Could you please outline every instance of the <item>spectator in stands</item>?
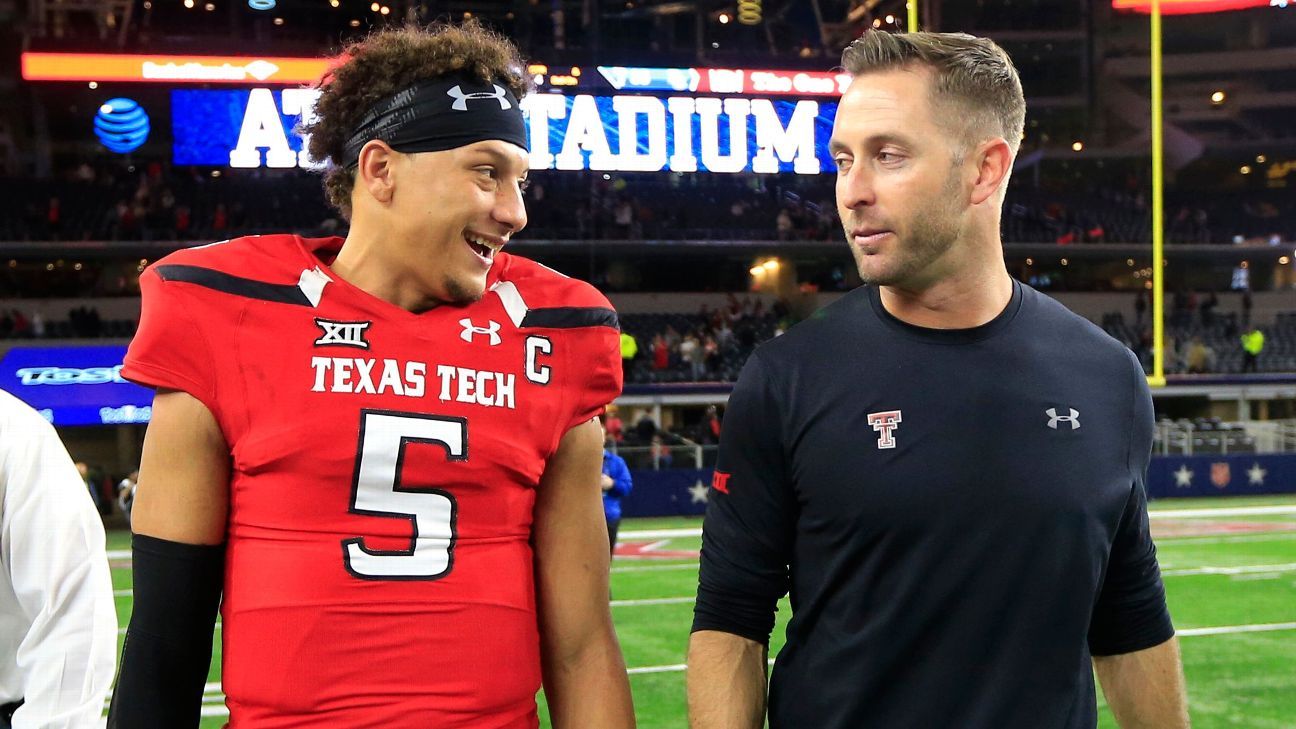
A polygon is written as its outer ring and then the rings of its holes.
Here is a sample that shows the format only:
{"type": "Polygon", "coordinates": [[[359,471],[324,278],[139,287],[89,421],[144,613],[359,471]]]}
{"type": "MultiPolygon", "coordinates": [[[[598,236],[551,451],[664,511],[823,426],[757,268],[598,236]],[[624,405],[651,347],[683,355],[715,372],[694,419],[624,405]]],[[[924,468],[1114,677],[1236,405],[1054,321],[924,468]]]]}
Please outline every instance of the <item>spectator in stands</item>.
{"type": "Polygon", "coordinates": [[[653,361],[652,367],[655,371],[660,372],[667,370],[670,365],[670,348],[663,334],[659,332],[655,335],[651,346],[653,361]]]}
{"type": "Polygon", "coordinates": [[[138,470],[134,470],[119,482],[117,486],[117,502],[129,525],[130,523],[134,497],[139,475],[138,470]]]}
{"type": "Polygon", "coordinates": [[[0,539],[5,556],[0,562],[0,715],[0,726],[58,729],[102,726],[103,705],[112,684],[116,655],[117,624],[103,526],[67,453],[53,427],[32,409],[8,393],[0,392],[0,539]]]}
{"type": "Polygon", "coordinates": [[[1265,342],[1265,334],[1257,327],[1250,327],[1248,331],[1242,335],[1241,340],[1243,351],[1243,361],[1241,372],[1258,372],[1258,357],[1263,350],[1265,342]]]}
{"type": "Polygon", "coordinates": [[[635,210],[633,205],[629,198],[623,196],[617,204],[614,213],[614,221],[617,237],[623,239],[629,239],[633,237],[633,228],[635,221],[635,210]]]}
{"type": "Polygon", "coordinates": [[[1205,344],[1200,337],[1193,337],[1187,352],[1187,365],[1189,374],[1201,374],[1213,371],[1215,362],[1215,354],[1212,348],[1205,344]]]}
{"type": "Polygon", "coordinates": [[[614,444],[620,444],[624,439],[624,424],[619,415],[619,410],[613,405],[608,407],[605,419],[605,429],[607,436],[611,439],[614,444]]]}
{"type": "Polygon", "coordinates": [[[224,203],[218,203],[214,209],[211,226],[212,231],[218,238],[229,226],[229,215],[224,203]]]}
{"type": "Polygon", "coordinates": [[[704,356],[701,350],[701,344],[693,330],[684,337],[680,345],[680,358],[688,367],[692,381],[702,381],[704,372],[704,356]]]}
{"type": "Polygon", "coordinates": [[[30,320],[17,309],[11,310],[11,317],[13,322],[12,329],[12,333],[15,338],[29,338],[31,334],[30,320]]]}
{"type": "Polygon", "coordinates": [[[603,504],[608,533],[609,548],[614,554],[617,538],[617,534],[622,515],[621,502],[624,497],[629,494],[633,487],[631,476],[625,460],[607,448],[614,443],[610,433],[604,424],[605,447],[603,453],[603,460],[601,480],[601,486],[603,493],[603,504]]]}
{"type": "Polygon", "coordinates": [[[1204,327],[1210,329],[1214,323],[1214,309],[1219,305],[1219,300],[1215,291],[1211,290],[1199,307],[1201,322],[1204,327]]]}
{"type": "Polygon", "coordinates": [[[653,436],[651,440],[650,454],[654,469],[659,470],[664,468],[669,470],[673,461],[673,456],[670,447],[666,445],[662,436],[659,434],[653,436]]]}
{"type": "Polygon", "coordinates": [[[715,405],[709,405],[706,410],[705,416],[699,425],[697,432],[697,441],[705,445],[711,445],[719,443],[721,432],[721,421],[715,405]]]}
{"type": "Polygon", "coordinates": [[[628,380],[631,372],[634,359],[638,356],[638,344],[636,338],[628,332],[622,331],[620,335],[620,348],[623,371],[623,381],[628,380]]]}
{"type": "Polygon", "coordinates": [[[776,231],[779,240],[783,241],[790,240],[792,237],[794,227],[792,219],[786,207],[779,210],[776,220],[776,231]]]}
{"type": "Polygon", "coordinates": [[[643,410],[636,422],[635,429],[635,436],[638,443],[643,444],[649,444],[657,434],[658,430],[658,425],[648,410],[643,410]]]}

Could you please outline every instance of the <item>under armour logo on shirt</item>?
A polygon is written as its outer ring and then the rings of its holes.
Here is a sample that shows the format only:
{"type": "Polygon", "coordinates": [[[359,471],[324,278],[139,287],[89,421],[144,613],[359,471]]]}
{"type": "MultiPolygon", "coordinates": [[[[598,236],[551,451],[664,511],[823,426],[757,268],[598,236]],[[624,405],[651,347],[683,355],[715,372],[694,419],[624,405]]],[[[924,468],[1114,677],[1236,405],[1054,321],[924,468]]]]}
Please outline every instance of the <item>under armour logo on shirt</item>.
{"type": "Polygon", "coordinates": [[[902,421],[902,414],[900,410],[896,410],[867,414],[867,420],[873,430],[879,433],[877,445],[878,449],[894,449],[896,444],[893,432],[902,421]]]}
{"type": "Polygon", "coordinates": [[[454,111],[467,111],[467,99],[493,99],[499,102],[501,111],[510,109],[512,105],[505,96],[506,92],[501,86],[492,84],[493,92],[477,92],[465,94],[458,84],[446,91],[447,95],[455,99],[451,106],[454,111]]]}
{"type": "Polygon", "coordinates": [[[1058,416],[1056,408],[1050,408],[1045,411],[1049,418],[1048,427],[1055,430],[1059,429],[1059,423],[1070,423],[1070,430],[1075,430],[1081,427],[1079,420],[1078,421],[1079,412],[1073,408],[1069,408],[1069,415],[1063,416],[1058,416]]]}
{"type": "Polygon", "coordinates": [[[488,322],[488,326],[484,327],[479,327],[475,326],[470,318],[465,318],[458,321],[463,328],[461,334],[461,338],[465,341],[471,343],[476,335],[488,335],[490,346],[495,346],[501,344],[501,338],[498,333],[501,327],[500,324],[492,320],[488,322]]]}

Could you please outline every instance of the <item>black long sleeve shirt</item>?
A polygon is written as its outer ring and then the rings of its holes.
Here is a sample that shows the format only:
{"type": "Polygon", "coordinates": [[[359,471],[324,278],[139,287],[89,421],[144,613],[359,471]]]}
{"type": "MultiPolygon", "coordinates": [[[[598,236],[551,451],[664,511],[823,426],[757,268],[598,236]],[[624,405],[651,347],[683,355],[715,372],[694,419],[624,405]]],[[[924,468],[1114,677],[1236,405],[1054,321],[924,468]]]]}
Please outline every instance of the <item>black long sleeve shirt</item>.
{"type": "Polygon", "coordinates": [[[1126,653],[1158,645],[1174,635],[1149,529],[1144,484],[1153,430],[1152,402],[1142,371],[1129,351],[1093,325],[1025,285],[1016,284],[1011,302],[997,319],[971,330],[932,330],[907,325],[884,311],[876,287],[862,287],[758,350],[748,362],[730,400],[705,523],[695,629],[726,631],[767,642],[777,600],[790,590],[792,615],[771,679],[769,718],[773,729],[863,729],[873,727],[989,729],[1089,729],[1097,725],[1091,655],[1126,653]]]}

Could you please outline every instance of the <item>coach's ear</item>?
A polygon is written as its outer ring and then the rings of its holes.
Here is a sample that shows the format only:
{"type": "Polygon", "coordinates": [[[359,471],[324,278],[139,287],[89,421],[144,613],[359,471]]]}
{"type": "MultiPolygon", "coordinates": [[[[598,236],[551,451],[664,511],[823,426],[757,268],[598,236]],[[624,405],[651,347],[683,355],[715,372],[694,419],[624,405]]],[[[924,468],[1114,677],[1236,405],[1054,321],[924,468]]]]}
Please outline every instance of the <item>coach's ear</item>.
{"type": "Polygon", "coordinates": [[[394,193],[394,161],[398,153],[382,140],[371,140],[364,145],[358,158],[355,189],[366,191],[371,198],[382,204],[390,203],[394,193]]]}
{"type": "Polygon", "coordinates": [[[1004,183],[1011,171],[1013,162],[1013,154],[1011,148],[1003,138],[994,138],[983,142],[973,150],[970,160],[975,166],[976,176],[973,181],[970,200],[973,204],[978,205],[993,199],[1004,187],[1004,183]]]}

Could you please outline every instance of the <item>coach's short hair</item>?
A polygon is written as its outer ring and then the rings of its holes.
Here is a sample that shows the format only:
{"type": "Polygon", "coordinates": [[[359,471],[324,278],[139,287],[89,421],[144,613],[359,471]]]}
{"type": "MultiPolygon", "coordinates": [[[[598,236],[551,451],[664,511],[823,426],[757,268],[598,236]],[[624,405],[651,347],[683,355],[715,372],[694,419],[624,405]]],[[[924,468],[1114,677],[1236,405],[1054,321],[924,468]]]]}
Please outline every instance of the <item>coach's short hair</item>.
{"type": "Polygon", "coordinates": [[[961,33],[919,32],[900,34],[872,30],[851,43],[843,52],[842,65],[851,76],[918,65],[928,67],[934,74],[934,106],[950,109],[949,120],[963,120],[962,131],[967,141],[974,144],[989,136],[1002,136],[1016,154],[1024,135],[1025,103],[1019,75],[1007,53],[993,41],[961,33]]]}
{"type": "Polygon", "coordinates": [[[355,172],[342,167],[345,144],[360,122],[375,104],[419,82],[461,73],[484,83],[497,83],[507,88],[520,100],[532,87],[519,51],[512,42],[472,19],[459,24],[439,24],[426,28],[415,25],[377,31],[346,46],[342,52],[343,62],[331,70],[319,83],[321,94],[315,106],[315,121],[302,129],[303,133],[310,135],[309,152],[312,158],[327,162],[323,188],[330,203],[349,221],[355,172]]]}

